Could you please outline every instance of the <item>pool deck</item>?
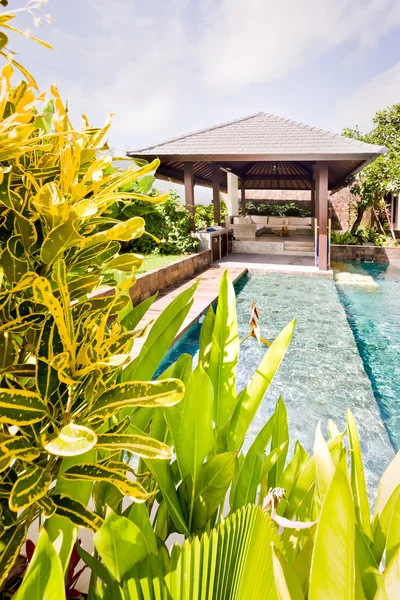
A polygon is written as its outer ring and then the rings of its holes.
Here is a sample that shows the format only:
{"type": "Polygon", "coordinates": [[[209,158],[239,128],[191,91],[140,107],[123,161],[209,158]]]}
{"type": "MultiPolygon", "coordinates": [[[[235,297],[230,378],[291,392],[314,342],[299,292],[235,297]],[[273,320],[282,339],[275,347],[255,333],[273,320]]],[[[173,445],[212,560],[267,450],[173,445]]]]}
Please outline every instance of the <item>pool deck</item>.
{"type": "Polygon", "coordinates": [[[253,270],[285,274],[294,274],[329,277],[333,277],[333,270],[321,271],[314,265],[314,258],[307,255],[289,256],[282,254],[261,254],[233,253],[224,257],[215,263],[226,268],[237,268],[246,267],[249,271],[253,270]]]}
{"type": "MultiPolygon", "coordinates": [[[[166,293],[158,297],[147,312],[140,325],[142,327],[158,318],[163,311],[171,302],[174,298],[186,289],[193,285],[194,281],[199,280],[200,282],[194,296],[194,301],[174,341],[180,338],[197,320],[200,316],[206,312],[211,304],[216,300],[218,296],[221,278],[227,268],[230,279],[235,282],[248,270],[246,265],[236,266],[220,265],[211,267],[192,279],[180,285],[166,291],[166,293]]],[[[135,358],[139,353],[148,336],[144,336],[136,339],[130,357],[135,358]]]]}

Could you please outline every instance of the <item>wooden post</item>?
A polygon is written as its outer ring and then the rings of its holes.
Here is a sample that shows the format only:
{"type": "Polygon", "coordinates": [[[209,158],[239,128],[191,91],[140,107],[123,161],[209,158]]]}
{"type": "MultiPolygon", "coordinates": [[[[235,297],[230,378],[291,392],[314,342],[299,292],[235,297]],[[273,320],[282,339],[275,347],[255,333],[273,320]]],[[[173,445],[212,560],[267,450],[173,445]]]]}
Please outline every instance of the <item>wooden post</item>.
{"type": "Polygon", "coordinates": [[[327,271],[329,262],[328,259],[328,250],[329,246],[328,233],[328,167],[326,163],[320,161],[315,168],[315,185],[317,204],[317,214],[319,230],[318,231],[318,264],[319,270],[327,271]]]}
{"type": "Polygon", "coordinates": [[[185,200],[186,206],[190,214],[190,226],[192,231],[196,230],[195,229],[194,214],[195,210],[194,191],[194,184],[193,163],[184,162],[184,180],[185,196],[185,200]]]}
{"type": "Polygon", "coordinates": [[[221,220],[220,213],[220,168],[216,164],[212,163],[212,183],[213,195],[214,217],[214,222],[219,225],[221,220]]]}
{"type": "Polygon", "coordinates": [[[245,181],[243,178],[241,181],[241,215],[244,216],[246,215],[246,192],[245,181]]]}
{"type": "Polygon", "coordinates": [[[311,185],[312,185],[311,190],[311,206],[310,204],[311,216],[313,218],[315,218],[316,214],[316,201],[315,186],[315,182],[313,181],[311,185]]]}

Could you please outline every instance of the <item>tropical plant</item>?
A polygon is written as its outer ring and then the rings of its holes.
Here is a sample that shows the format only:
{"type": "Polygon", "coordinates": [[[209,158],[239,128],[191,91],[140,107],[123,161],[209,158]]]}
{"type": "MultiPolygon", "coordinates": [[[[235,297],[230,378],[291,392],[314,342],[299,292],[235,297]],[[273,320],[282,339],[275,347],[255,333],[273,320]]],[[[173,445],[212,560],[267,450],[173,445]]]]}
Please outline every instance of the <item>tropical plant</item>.
{"type": "Polygon", "coordinates": [[[350,231],[341,232],[331,231],[331,243],[339,245],[356,245],[360,244],[362,240],[356,235],[351,234],[350,231]]]}
{"type": "Polygon", "coordinates": [[[74,131],[56,87],[51,88],[53,97],[40,111],[36,108],[44,95],[36,97],[31,84],[23,82],[13,88],[11,84],[13,69],[9,62],[3,69],[0,109],[2,144],[0,159],[0,234],[1,266],[0,275],[1,345],[0,400],[1,531],[0,584],[5,582],[16,561],[30,524],[39,517],[47,517],[46,528],[53,541],[63,532],[61,551],[63,565],[67,564],[75,540],[77,525],[96,529],[102,522],[101,502],[106,502],[111,489],[118,498],[128,494],[134,501],[142,502],[156,492],[129,478],[131,467],[121,459],[126,452],[157,459],[169,459],[173,453],[167,445],[135,431],[128,415],[138,407],[168,406],[180,401],[185,390],[179,380],[147,382],[175,336],[188,311],[195,286],[185,292],[154,325],[165,339],[152,354],[151,341],[146,345],[147,369],[135,368],[143,361],[142,354],[132,361],[130,353],[136,335],[135,328],[154,297],[132,310],[129,291],[143,257],[134,254],[119,255],[120,243],[142,236],[145,224],[141,217],[133,217],[121,223],[108,215],[108,208],[118,202],[137,200],[158,203],[166,199],[123,190],[126,185],[155,170],[159,162],[131,166],[124,172],[110,167],[112,160],[101,143],[110,123],[100,130],[90,127],[85,117],[81,131],[74,131]],[[93,295],[100,285],[114,283],[105,273],[124,273],[123,283],[116,285],[112,296],[93,295]],[[86,508],[94,484],[96,514],[86,508]],[[115,417],[123,410],[125,419],[115,417]],[[135,372],[142,374],[131,381],[135,372]]]}
{"type": "Polygon", "coordinates": [[[361,172],[351,190],[354,199],[355,219],[351,228],[352,233],[357,231],[365,211],[370,208],[380,229],[382,234],[389,234],[393,239],[395,236],[390,224],[390,212],[387,202],[392,196],[400,193],[400,104],[395,104],[377,112],[373,119],[374,128],[369,132],[363,135],[357,127],[353,129],[345,128],[343,135],[369,143],[383,145],[388,149],[387,153],[379,157],[361,172]]]}
{"type": "MultiPolygon", "coordinates": [[[[195,204],[195,226],[197,231],[205,230],[206,228],[214,225],[214,208],[213,204],[207,205],[195,204]]],[[[228,215],[228,211],[226,203],[222,200],[220,204],[220,214],[221,222],[224,222],[225,217],[228,215]]]]}

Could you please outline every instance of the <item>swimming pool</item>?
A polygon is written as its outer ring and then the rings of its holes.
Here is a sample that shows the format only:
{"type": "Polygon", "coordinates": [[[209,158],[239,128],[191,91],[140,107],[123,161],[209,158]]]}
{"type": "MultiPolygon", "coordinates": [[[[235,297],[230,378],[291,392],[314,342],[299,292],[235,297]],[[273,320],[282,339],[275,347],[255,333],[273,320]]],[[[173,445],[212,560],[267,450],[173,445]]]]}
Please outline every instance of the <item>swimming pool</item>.
{"type": "MultiPolygon", "coordinates": [[[[298,438],[308,452],[312,451],[315,429],[319,419],[325,429],[328,419],[332,419],[344,430],[346,408],[351,407],[358,425],[365,464],[367,484],[370,490],[376,490],[380,475],[393,457],[394,451],[371,382],[367,374],[349,323],[350,316],[345,310],[334,281],[326,278],[275,274],[253,273],[241,278],[236,287],[239,334],[242,339],[248,332],[249,312],[250,301],[254,299],[259,310],[262,335],[268,339],[274,339],[285,325],[295,317],[297,321],[294,337],[284,360],[257,413],[246,441],[248,446],[272,412],[277,399],[281,394],[287,407],[292,444],[298,438]]],[[[242,345],[237,371],[238,390],[243,389],[265,352],[265,346],[260,346],[253,338],[242,345]]],[[[196,324],[174,346],[167,355],[164,367],[174,361],[182,352],[188,352],[197,359],[200,325],[196,324]]]]}

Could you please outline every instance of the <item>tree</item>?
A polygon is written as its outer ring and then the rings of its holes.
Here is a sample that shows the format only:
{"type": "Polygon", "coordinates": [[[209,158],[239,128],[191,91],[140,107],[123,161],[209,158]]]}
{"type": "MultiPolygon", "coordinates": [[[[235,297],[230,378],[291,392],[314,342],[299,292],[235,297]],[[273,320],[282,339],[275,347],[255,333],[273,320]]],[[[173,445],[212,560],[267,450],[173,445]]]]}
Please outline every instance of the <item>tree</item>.
{"type": "Polygon", "coordinates": [[[362,171],[356,182],[352,187],[351,191],[355,198],[355,205],[357,212],[356,218],[351,228],[351,233],[356,233],[366,209],[371,208],[379,227],[383,233],[390,231],[394,238],[387,203],[387,198],[400,193],[400,104],[395,104],[376,113],[373,119],[374,128],[369,132],[363,135],[358,128],[345,128],[342,135],[371,144],[384,145],[388,149],[387,153],[379,157],[362,171]]]}

